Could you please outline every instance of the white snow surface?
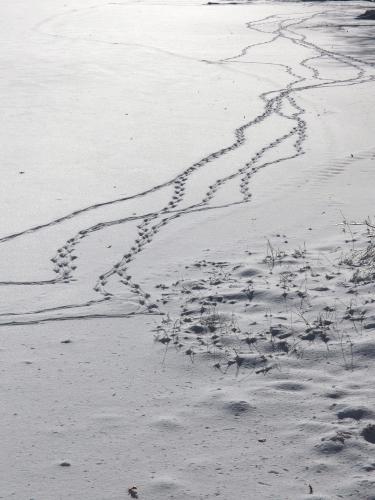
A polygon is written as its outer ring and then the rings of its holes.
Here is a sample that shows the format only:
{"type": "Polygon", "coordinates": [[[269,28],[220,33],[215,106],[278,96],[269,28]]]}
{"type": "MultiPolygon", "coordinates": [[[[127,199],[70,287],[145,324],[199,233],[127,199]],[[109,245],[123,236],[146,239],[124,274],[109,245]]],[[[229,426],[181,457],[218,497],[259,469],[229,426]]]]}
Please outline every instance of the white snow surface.
{"type": "Polygon", "coordinates": [[[2,150],[0,196],[0,413],[1,417],[0,498],[22,500],[222,499],[226,500],[375,499],[375,415],[373,385],[375,373],[374,216],[375,142],[373,22],[355,19],[369,6],[367,2],[260,2],[208,5],[195,0],[178,1],[4,0],[0,6],[0,93],[2,150]]]}

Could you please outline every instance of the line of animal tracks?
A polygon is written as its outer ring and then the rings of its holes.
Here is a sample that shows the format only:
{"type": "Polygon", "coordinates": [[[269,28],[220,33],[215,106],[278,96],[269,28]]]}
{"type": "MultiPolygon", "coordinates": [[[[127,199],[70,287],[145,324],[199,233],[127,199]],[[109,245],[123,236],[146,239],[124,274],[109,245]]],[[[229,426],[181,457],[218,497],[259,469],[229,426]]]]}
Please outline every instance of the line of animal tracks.
{"type": "Polygon", "coordinates": [[[305,117],[306,109],[302,97],[305,92],[337,86],[355,86],[374,80],[375,76],[372,65],[358,58],[332,51],[314,44],[299,29],[304,27],[304,23],[328,14],[326,10],[306,15],[285,16],[273,15],[246,24],[249,32],[262,36],[264,41],[248,45],[237,54],[218,60],[200,62],[235,71],[240,67],[253,68],[269,65],[283,72],[289,81],[284,87],[260,94],[259,98],[263,104],[262,112],[248,121],[240,124],[233,132],[233,140],[183,169],[175,178],[135,195],[98,203],[75,211],[57,219],[0,238],[0,246],[11,246],[20,239],[24,239],[37,232],[42,243],[44,232],[55,227],[61,227],[68,222],[89,214],[91,223],[70,236],[51,256],[51,275],[49,279],[34,279],[30,281],[3,279],[0,275],[0,287],[16,287],[21,289],[24,296],[24,309],[4,311],[0,316],[0,325],[34,324],[39,322],[102,317],[125,317],[135,314],[163,314],[162,305],[155,300],[150,290],[140,283],[132,271],[132,266],[139,256],[168,225],[175,223],[177,219],[199,212],[213,213],[233,205],[241,205],[250,211],[252,196],[251,181],[258,172],[272,165],[280,164],[288,176],[287,166],[289,161],[305,154],[304,146],[309,132],[305,117]],[[121,256],[99,275],[77,277],[83,256],[78,251],[81,245],[98,233],[112,227],[116,228],[136,223],[136,236],[131,244],[124,247],[121,256]],[[251,53],[254,48],[275,46],[281,39],[301,55],[293,67],[279,62],[261,62],[251,60],[251,53]],[[110,304],[118,299],[112,283],[119,284],[131,294],[138,305],[133,311],[98,312],[92,308],[103,304],[111,311],[110,304]],[[269,142],[253,150],[247,161],[241,164],[230,156],[245,146],[251,146],[253,133],[261,126],[267,126],[273,137],[269,142]],[[51,307],[28,308],[28,295],[32,288],[45,288],[48,295],[52,295],[59,285],[59,305],[51,307]],[[85,286],[95,293],[95,297],[80,303],[71,302],[66,298],[70,296],[69,288],[78,280],[86,280],[85,286]],[[156,194],[160,193],[160,207],[144,213],[139,209],[135,214],[131,204],[138,200],[145,201],[156,194]],[[326,78],[320,64],[322,59],[334,62],[337,70],[335,79],[326,78]],[[196,178],[202,171],[206,171],[204,194],[198,198],[196,192],[202,192],[202,186],[196,191],[196,178]],[[111,206],[119,216],[104,221],[100,216],[101,211],[111,206]],[[227,187],[232,184],[237,181],[237,194],[223,203],[227,187]],[[220,176],[214,165],[225,157],[228,167],[225,175],[220,176]],[[278,132],[280,123],[286,127],[278,132]]]}

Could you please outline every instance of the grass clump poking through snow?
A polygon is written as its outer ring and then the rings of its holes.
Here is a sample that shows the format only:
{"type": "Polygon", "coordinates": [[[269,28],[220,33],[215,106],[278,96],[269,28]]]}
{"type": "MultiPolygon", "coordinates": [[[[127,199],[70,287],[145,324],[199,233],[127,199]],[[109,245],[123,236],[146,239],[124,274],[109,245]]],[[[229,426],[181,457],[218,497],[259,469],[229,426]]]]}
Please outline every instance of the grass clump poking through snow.
{"type": "Polygon", "coordinates": [[[160,284],[157,288],[161,290],[162,296],[159,300],[168,311],[155,331],[155,340],[165,346],[165,356],[171,347],[183,352],[192,361],[198,356],[209,360],[215,368],[224,373],[233,368],[237,371],[247,369],[257,374],[266,374],[275,369],[281,369],[286,358],[302,363],[306,356],[318,356],[330,363],[339,364],[347,370],[354,370],[356,366],[356,342],[363,337],[365,331],[375,328],[375,301],[372,296],[375,279],[375,227],[369,219],[362,224],[342,223],[346,239],[339,248],[335,245],[325,253],[313,249],[309,250],[303,245],[297,248],[288,248],[286,239],[282,248],[268,240],[265,255],[259,255],[247,252],[243,262],[232,264],[228,262],[198,261],[186,267],[186,278],[170,284],[160,284]]]}

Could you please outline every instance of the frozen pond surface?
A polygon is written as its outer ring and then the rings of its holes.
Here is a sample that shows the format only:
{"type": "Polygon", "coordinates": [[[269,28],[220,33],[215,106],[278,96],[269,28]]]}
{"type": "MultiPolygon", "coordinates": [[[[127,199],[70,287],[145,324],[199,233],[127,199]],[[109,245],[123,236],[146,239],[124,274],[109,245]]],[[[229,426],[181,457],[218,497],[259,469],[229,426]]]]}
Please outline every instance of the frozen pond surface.
{"type": "MultiPolygon", "coordinates": [[[[372,410],[369,361],[373,356],[371,279],[355,293],[366,333],[359,338],[356,372],[347,325],[328,319],[345,333],[332,335],[332,360],[327,362],[328,346],[316,347],[300,328],[309,328],[327,304],[340,313],[353,305],[346,293],[352,276],[332,273],[347,245],[336,226],[344,219],[359,222],[373,215],[375,113],[373,107],[375,71],[369,21],[355,19],[367,6],[359,2],[306,3],[258,2],[241,5],[204,5],[197,2],[107,2],[16,0],[0,7],[2,81],[0,85],[2,160],[0,243],[0,342],[2,362],[2,409],[5,481],[0,498],[124,499],[134,483],[142,499],[253,498],[371,498],[371,440],[372,410]],[[230,363],[246,324],[260,325],[273,316],[287,317],[297,341],[284,349],[288,361],[271,365],[280,353],[250,352],[267,357],[267,377],[223,369],[222,356],[230,363]],[[207,333],[199,322],[212,307],[226,325],[240,325],[236,340],[227,337],[214,353],[207,347],[206,358],[198,355],[205,342],[194,334],[207,333]],[[284,302],[279,298],[297,284],[295,261],[283,260],[280,277],[264,265],[290,252],[307,270],[305,248],[311,249],[309,278],[303,286],[314,291],[310,301],[284,302]],[[153,344],[153,332],[169,317],[180,324],[182,315],[192,315],[181,335],[180,350],[164,349],[172,340],[170,326],[164,326],[162,343],[153,344]],[[359,419],[336,417],[343,408],[364,408],[359,419]],[[302,360],[294,347],[304,340],[311,350],[302,360]],[[345,400],[335,407],[326,395],[332,390],[345,400]],[[71,467],[58,466],[65,459],[71,467]],[[296,407],[289,405],[292,392],[296,407]]],[[[366,242],[360,229],[351,239],[366,242]]],[[[250,368],[257,371],[257,358],[251,357],[250,368]]],[[[362,270],[364,260],[353,259],[362,270]]]]}

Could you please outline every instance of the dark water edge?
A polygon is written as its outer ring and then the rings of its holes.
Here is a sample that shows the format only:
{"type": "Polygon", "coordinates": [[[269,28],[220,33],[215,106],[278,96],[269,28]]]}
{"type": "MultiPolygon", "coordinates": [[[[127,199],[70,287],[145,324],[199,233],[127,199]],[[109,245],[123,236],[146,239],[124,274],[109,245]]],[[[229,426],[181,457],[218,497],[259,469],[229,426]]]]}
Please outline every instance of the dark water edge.
{"type": "MultiPolygon", "coordinates": [[[[330,32],[336,40],[341,39],[342,45],[338,50],[355,57],[359,57],[368,63],[375,64],[375,36],[374,32],[375,22],[375,8],[366,9],[364,5],[360,5],[359,3],[352,0],[278,0],[278,3],[303,3],[309,5],[317,5],[331,3],[337,4],[337,14],[333,14],[324,22],[319,26],[314,27],[326,31],[330,32]],[[347,4],[347,8],[343,5],[347,4]]],[[[242,5],[246,5],[258,3],[257,0],[211,0],[206,3],[211,6],[242,5]]],[[[362,0],[370,4],[375,4],[375,0],[362,0]]]]}
{"type": "MultiPolygon", "coordinates": [[[[254,3],[254,0],[213,0],[206,3],[208,5],[244,5],[254,3]]],[[[292,3],[321,3],[334,2],[338,3],[347,2],[353,2],[353,0],[277,0],[281,2],[292,3]]],[[[371,3],[375,3],[375,0],[362,0],[365,2],[371,3]]]]}

